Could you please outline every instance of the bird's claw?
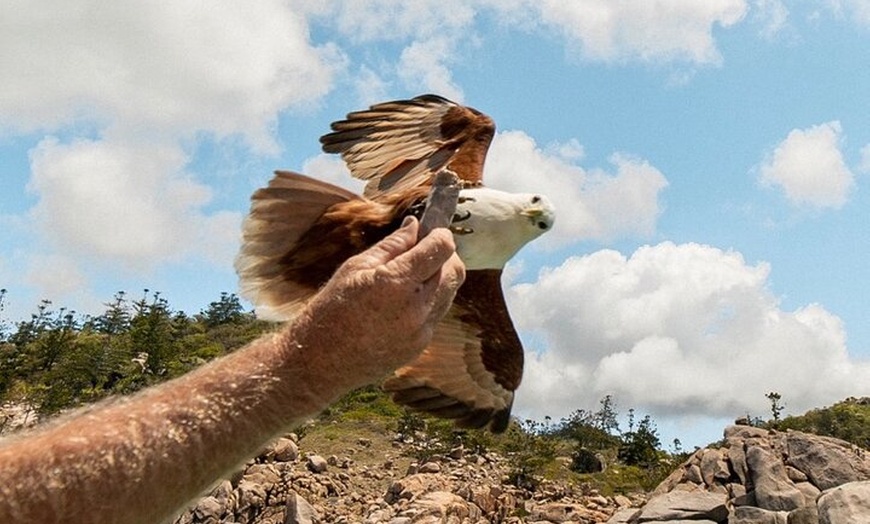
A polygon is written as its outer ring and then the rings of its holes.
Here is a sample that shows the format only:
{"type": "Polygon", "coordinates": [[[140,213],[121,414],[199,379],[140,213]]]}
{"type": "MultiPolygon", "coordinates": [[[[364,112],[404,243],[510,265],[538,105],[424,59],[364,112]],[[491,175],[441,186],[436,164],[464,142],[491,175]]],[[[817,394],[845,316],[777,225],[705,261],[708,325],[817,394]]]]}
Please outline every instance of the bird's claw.
{"type": "Polygon", "coordinates": [[[457,212],[453,215],[452,219],[452,223],[461,222],[467,220],[471,217],[471,212],[466,210],[462,213],[457,212]]]}

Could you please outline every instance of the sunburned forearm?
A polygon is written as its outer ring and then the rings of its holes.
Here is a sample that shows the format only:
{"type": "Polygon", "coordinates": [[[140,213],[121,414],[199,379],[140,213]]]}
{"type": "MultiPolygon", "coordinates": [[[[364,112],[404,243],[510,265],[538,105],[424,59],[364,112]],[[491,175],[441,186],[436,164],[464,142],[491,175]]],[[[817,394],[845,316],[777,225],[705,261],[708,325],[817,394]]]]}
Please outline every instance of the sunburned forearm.
{"type": "Polygon", "coordinates": [[[276,336],[265,337],[244,350],[169,383],[126,400],[111,402],[25,437],[13,445],[0,447],[0,522],[140,522],[155,523],[170,516],[180,506],[208,487],[212,482],[256,452],[266,442],[294,421],[318,411],[338,392],[324,391],[320,382],[317,395],[305,387],[306,383],[318,384],[312,370],[306,368],[305,358],[297,358],[295,344],[276,336]]]}

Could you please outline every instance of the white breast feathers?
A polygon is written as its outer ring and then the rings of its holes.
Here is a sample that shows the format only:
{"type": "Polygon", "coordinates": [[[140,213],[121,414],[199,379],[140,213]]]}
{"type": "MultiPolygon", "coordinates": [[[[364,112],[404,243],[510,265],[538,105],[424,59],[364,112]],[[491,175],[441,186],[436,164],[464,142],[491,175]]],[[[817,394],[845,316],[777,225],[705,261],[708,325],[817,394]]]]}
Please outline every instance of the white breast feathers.
{"type": "Polygon", "coordinates": [[[555,211],[550,201],[544,195],[528,194],[514,194],[487,188],[475,188],[461,191],[453,226],[458,254],[469,270],[486,269],[501,269],[524,245],[552,228],[555,218],[555,211]]]}

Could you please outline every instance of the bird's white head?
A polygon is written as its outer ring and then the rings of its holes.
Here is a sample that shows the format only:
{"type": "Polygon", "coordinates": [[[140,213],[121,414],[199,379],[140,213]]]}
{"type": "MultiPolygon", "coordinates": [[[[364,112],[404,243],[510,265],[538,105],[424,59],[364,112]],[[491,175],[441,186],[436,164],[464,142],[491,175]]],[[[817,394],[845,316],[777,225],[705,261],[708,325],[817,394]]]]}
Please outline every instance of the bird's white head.
{"type": "Polygon", "coordinates": [[[555,220],[555,209],[547,197],[537,194],[509,193],[488,188],[474,188],[461,191],[455,218],[452,224],[459,254],[469,270],[482,269],[501,269],[509,259],[513,257],[520,248],[552,228],[555,220]]]}

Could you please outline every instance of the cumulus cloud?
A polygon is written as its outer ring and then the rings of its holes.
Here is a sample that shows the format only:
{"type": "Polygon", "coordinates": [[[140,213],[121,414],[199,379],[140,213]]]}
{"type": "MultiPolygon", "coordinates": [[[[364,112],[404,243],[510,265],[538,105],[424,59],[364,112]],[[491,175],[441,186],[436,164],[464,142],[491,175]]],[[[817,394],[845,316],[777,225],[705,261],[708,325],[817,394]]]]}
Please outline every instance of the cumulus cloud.
{"type": "Polygon", "coordinates": [[[628,0],[587,0],[572,2],[545,0],[539,4],[541,19],[546,26],[553,27],[578,47],[583,56],[590,59],[606,61],[633,59],[653,61],[683,60],[699,64],[717,63],[722,59],[714,42],[713,31],[714,26],[728,27],[740,22],[748,10],[745,0],[716,0],[701,2],[690,0],[671,0],[659,2],[636,2],[628,0]]]}
{"type": "Polygon", "coordinates": [[[559,267],[543,271],[536,282],[511,286],[507,296],[516,325],[540,345],[528,344],[527,367],[517,402],[519,412],[558,417],[578,408],[591,407],[606,394],[614,394],[621,405],[662,416],[738,416],[748,413],[763,413],[768,405],[764,393],[777,390],[796,412],[850,396],[870,393],[870,365],[852,360],[847,351],[842,320],[815,303],[793,311],[783,311],[768,288],[770,268],[767,264],[748,265],[740,254],[698,244],[665,243],[640,248],[628,258],[610,249],[569,259],[559,267]]]}
{"type": "Polygon", "coordinates": [[[647,61],[687,61],[698,64],[715,63],[721,59],[713,37],[714,27],[730,27],[741,21],[749,9],[746,0],[714,0],[703,2],[688,0],[669,0],[655,3],[626,0],[583,0],[574,2],[515,0],[422,0],[410,3],[398,0],[382,1],[342,1],[327,3],[306,0],[301,3],[305,12],[336,29],[354,43],[381,41],[409,41],[409,50],[417,43],[429,46],[435,38],[447,38],[453,45],[460,40],[470,41],[475,38],[474,25],[477,17],[488,16],[503,26],[524,31],[554,31],[564,36],[571,47],[590,59],[606,61],[638,60],[647,61]]]}
{"type": "Polygon", "coordinates": [[[354,81],[355,88],[358,94],[359,102],[359,107],[367,107],[384,100],[388,99],[388,82],[379,74],[367,66],[363,65],[360,69],[354,81]]]}
{"type": "Polygon", "coordinates": [[[239,216],[233,213],[205,214],[202,209],[211,199],[211,191],[183,170],[188,159],[180,147],[172,143],[128,143],[121,140],[92,140],[78,139],[65,144],[55,138],[45,138],[31,153],[32,176],[29,188],[39,199],[31,214],[43,233],[62,251],[93,259],[119,262],[131,269],[141,269],[166,261],[176,261],[194,253],[227,263],[231,258],[226,251],[236,247],[239,216]]]}
{"type": "MultiPolygon", "coordinates": [[[[654,3],[625,0],[586,0],[574,2],[515,0],[422,0],[409,3],[398,0],[378,1],[357,1],[343,0],[328,3],[306,0],[296,3],[298,10],[317,23],[330,27],[351,50],[363,44],[389,42],[402,46],[398,59],[369,51],[357,57],[368,70],[386,71],[411,91],[432,91],[462,101],[462,90],[453,77],[452,65],[461,62],[465,49],[472,49],[482,40],[476,29],[481,21],[494,22],[507,29],[540,34],[555,33],[564,37],[571,54],[576,52],[584,58],[607,62],[640,61],[657,63],[675,61],[696,64],[718,63],[721,59],[713,33],[715,27],[728,28],[742,21],[748,9],[746,0],[718,0],[703,2],[688,0],[670,0],[654,3]]],[[[767,26],[777,22],[783,13],[772,6],[762,10],[773,16],[767,26]]],[[[684,81],[692,76],[684,72],[676,81],[684,81]]],[[[774,2],[759,0],[764,5],[774,2]]]]}
{"type": "Polygon", "coordinates": [[[788,135],[759,166],[761,184],[780,188],[793,205],[806,205],[817,208],[839,208],[844,205],[854,184],[854,175],[846,164],[840,149],[842,129],[838,120],[803,129],[794,129],[788,135]]]}
{"type": "Polygon", "coordinates": [[[15,130],[56,129],[86,118],[100,126],[113,125],[177,132],[206,131],[221,136],[240,133],[258,148],[275,149],[271,131],[279,112],[291,106],[313,102],[330,90],[334,74],[345,64],[334,46],[314,47],[309,41],[306,21],[281,2],[268,0],[249,5],[230,2],[212,2],[207,9],[192,9],[190,4],[174,2],[124,5],[89,0],[74,3],[55,1],[38,5],[22,2],[7,10],[0,24],[0,61],[11,74],[0,84],[0,126],[15,130]]]}
{"type": "Polygon", "coordinates": [[[27,267],[23,274],[17,273],[15,278],[26,283],[33,292],[23,295],[16,294],[7,318],[16,319],[28,318],[37,302],[29,303],[28,298],[35,301],[49,300],[56,307],[63,307],[80,313],[100,311],[105,297],[98,297],[93,293],[91,280],[77,258],[57,253],[35,253],[26,255],[22,263],[27,267]]]}
{"type": "Polygon", "coordinates": [[[58,298],[68,296],[74,293],[80,294],[87,287],[88,279],[73,258],[57,254],[32,255],[28,261],[28,270],[23,279],[38,292],[38,296],[56,301],[58,298]]]}
{"type": "Polygon", "coordinates": [[[336,76],[346,68],[346,60],[335,44],[313,45],[304,15],[280,0],[268,0],[248,6],[219,0],[204,7],[182,2],[126,6],[88,0],[72,3],[51,0],[38,6],[13,1],[0,20],[0,61],[10,73],[0,85],[0,133],[47,133],[30,151],[30,189],[38,201],[24,217],[54,251],[23,255],[29,284],[45,297],[64,292],[70,282],[81,284],[89,266],[99,262],[140,272],[188,260],[230,267],[237,245],[241,217],[238,212],[211,210],[213,189],[188,169],[201,138],[240,140],[255,154],[278,152],[274,128],[282,112],[311,106],[332,89],[336,76]],[[51,278],[42,271],[51,262],[65,278],[51,278]]]}
{"type": "Polygon", "coordinates": [[[423,38],[427,39],[435,35],[447,33],[456,34],[467,29],[473,23],[476,12],[479,8],[478,2],[463,0],[418,0],[414,2],[399,0],[343,0],[332,2],[323,2],[319,0],[302,1],[305,11],[332,25],[340,32],[356,42],[367,42],[383,40],[397,40],[423,38]]]}
{"type": "Polygon", "coordinates": [[[455,44],[446,38],[434,38],[429,40],[413,43],[402,51],[398,67],[398,76],[409,89],[419,89],[429,92],[434,92],[458,102],[462,102],[463,96],[461,88],[454,82],[448,64],[455,52],[455,44]]]}
{"type": "Polygon", "coordinates": [[[344,162],[339,155],[326,154],[322,153],[306,160],[303,164],[302,173],[309,176],[345,188],[358,194],[362,193],[365,185],[364,181],[352,177],[349,170],[344,162]]]}
{"type": "MultiPolygon", "coordinates": [[[[384,1],[340,1],[325,5],[321,2],[305,2],[305,11],[324,23],[329,24],[354,45],[380,41],[402,42],[404,46],[397,61],[393,65],[378,64],[379,68],[389,67],[393,75],[409,90],[435,92],[458,101],[462,101],[462,89],[452,80],[451,63],[458,54],[457,49],[473,39],[475,17],[483,6],[476,2],[465,0],[424,0],[410,3],[399,0],[384,1]]],[[[371,71],[372,66],[366,66],[365,70],[371,71]]]]}
{"type": "Polygon", "coordinates": [[[647,162],[624,154],[614,154],[610,160],[614,172],[596,168],[585,169],[576,164],[582,159],[583,149],[575,140],[542,150],[531,137],[520,131],[508,131],[497,134],[492,144],[485,169],[485,177],[488,186],[512,192],[539,192],[548,196],[556,206],[557,218],[554,230],[543,238],[561,243],[586,239],[609,240],[623,236],[645,236],[654,232],[656,221],[661,211],[659,194],[667,185],[667,180],[661,172],[647,162]]]}

